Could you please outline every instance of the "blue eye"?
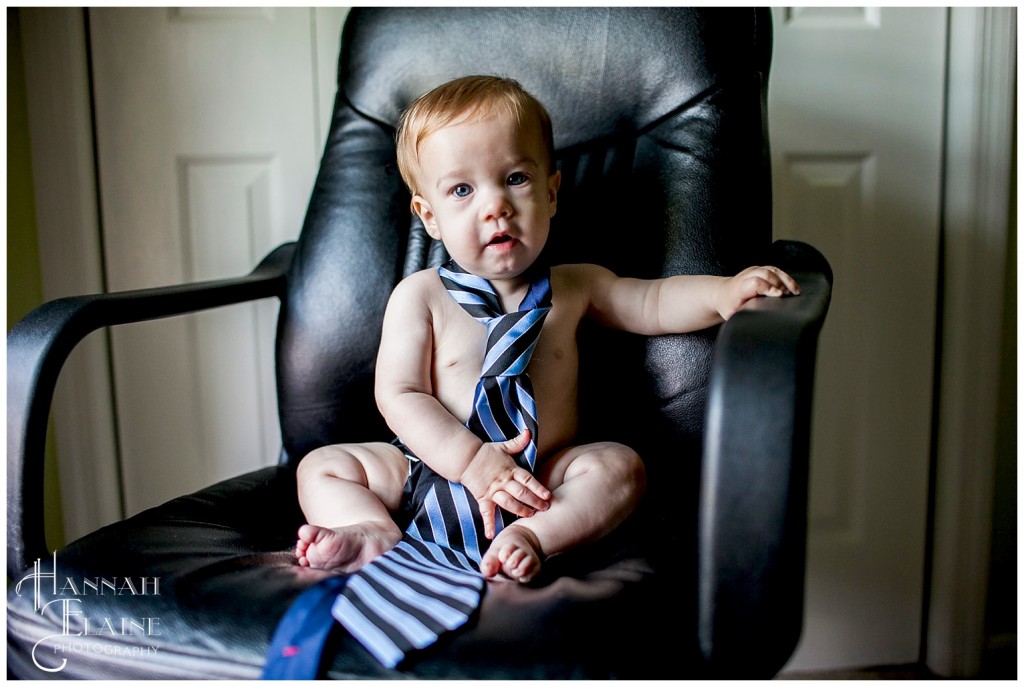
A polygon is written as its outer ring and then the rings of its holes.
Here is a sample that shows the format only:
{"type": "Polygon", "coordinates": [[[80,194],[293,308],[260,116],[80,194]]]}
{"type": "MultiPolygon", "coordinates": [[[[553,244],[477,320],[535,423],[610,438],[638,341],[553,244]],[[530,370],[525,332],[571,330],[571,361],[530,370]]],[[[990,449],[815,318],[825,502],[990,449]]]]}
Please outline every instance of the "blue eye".
{"type": "Polygon", "coordinates": [[[506,183],[510,186],[516,186],[524,184],[528,181],[528,177],[525,173],[521,172],[514,172],[507,177],[506,183]]]}
{"type": "Polygon", "coordinates": [[[458,184],[452,188],[451,193],[452,194],[459,198],[464,198],[468,196],[472,192],[472,188],[466,184],[458,184]]]}

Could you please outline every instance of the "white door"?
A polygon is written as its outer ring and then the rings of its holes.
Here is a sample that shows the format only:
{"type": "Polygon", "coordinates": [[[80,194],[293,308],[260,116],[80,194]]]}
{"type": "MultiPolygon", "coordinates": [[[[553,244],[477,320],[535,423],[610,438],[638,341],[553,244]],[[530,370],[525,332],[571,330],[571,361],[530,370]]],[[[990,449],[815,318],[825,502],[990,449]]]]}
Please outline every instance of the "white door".
{"type": "Polygon", "coordinates": [[[918,660],[922,618],[939,236],[946,10],[942,8],[775,8],[775,43],[769,94],[776,237],[804,240],[818,247],[829,259],[835,272],[833,303],[821,338],[812,443],[807,599],[803,640],[787,670],[908,663],[918,660]]]}
{"type": "MultiPolygon", "coordinates": [[[[103,242],[108,288],[114,291],[242,275],[250,270],[271,248],[298,235],[318,164],[333,97],[342,10],[189,7],[156,9],[92,8],[89,13],[103,242]]],[[[273,371],[273,348],[277,303],[270,300],[179,318],[115,328],[112,337],[112,360],[126,515],[212,483],[275,462],[280,446],[273,371]]]]}

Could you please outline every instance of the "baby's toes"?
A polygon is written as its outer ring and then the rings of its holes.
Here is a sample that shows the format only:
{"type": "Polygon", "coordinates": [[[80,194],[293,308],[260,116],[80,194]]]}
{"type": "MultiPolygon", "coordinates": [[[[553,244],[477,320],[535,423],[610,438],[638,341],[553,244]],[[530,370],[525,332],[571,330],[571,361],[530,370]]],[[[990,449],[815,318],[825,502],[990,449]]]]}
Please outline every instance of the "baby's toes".
{"type": "Polygon", "coordinates": [[[480,565],[480,571],[483,576],[489,578],[495,576],[502,568],[502,564],[498,557],[492,553],[488,552],[482,559],[480,565]]]}
{"type": "Polygon", "coordinates": [[[510,577],[520,582],[528,582],[535,576],[539,569],[539,561],[532,553],[522,549],[516,549],[507,559],[503,567],[506,574],[510,577]]]}
{"type": "Polygon", "coordinates": [[[517,569],[523,558],[523,550],[512,547],[508,547],[502,549],[499,553],[499,558],[502,564],[502,568],[506,574],[510,574],[517,569]]]}
{"type": "Polygon", "coordinates": [[[518,566],[515,573],[511,577],[523,584],[528,583],[534,578],[539,571],[539,566],[536,560],[527,560],[518,566]]]}

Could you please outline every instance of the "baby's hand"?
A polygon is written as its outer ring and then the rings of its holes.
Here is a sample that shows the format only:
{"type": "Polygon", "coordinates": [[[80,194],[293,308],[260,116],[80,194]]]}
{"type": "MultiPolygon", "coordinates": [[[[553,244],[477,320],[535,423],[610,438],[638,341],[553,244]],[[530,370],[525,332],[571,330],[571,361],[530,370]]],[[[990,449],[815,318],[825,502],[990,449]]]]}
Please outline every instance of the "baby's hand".
{"type": "Polygon", "coordinates": [[[724,281],[719,297],[718,310],[723,319],[728,320],[748,301],[758,296],[780,297],[784,295],[799,295],[800,290],[795,280],[783,270],[773,266],[751,267],[724,281]]]}
{"type": "Polygon", "coordinates": [[[528,430],[524,430],[520,435],[506,442],[483,444],[461,477],[461,482],[477,500],[483,517],[486,538],[494,538],[495,522],[494,508],[498,506],[520,517],[528,517],[549,507],[550,491],[527,470],[518,466],[512,456],[527,447],[530,435],[528,430]]]}

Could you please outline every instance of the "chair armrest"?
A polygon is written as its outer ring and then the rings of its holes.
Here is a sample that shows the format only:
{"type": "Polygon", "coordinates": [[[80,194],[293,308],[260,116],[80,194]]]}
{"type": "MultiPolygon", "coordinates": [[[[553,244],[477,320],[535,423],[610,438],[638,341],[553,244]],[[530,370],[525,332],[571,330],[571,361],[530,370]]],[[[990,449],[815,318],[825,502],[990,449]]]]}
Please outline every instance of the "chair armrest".
{"type": "Polygon", "coordinates": [[[827,261],[811,247],[796,242],[776,242],[772,261],[791,273],[801,287],[801,296],[751,301],[721,328],[716,345],[708,402],[699,507],[698,557],[699,561],[698,628],[701,650],[712,671],[732,678],[773,676],[791,655],[801,634],[803,609],[810,418],[817,339],[830,303],[832,276],[827,261]]]}
{"type": "Polygon", "coordinates": [[[141,290],[63,298],[48,302],[29,313],[12,328],[7,337],[8,380],[7,384],[8,574],[14,576],[24,570],[29,562],[47,553],[43,527],[42,473],[47,421],[55,385],[61,368],[74,347],[90,333],[103,327],[162,318],[231,304],[277,296],[283,293],[295,245],[288,243],[275,248],[248,276],[141,290]]]}

